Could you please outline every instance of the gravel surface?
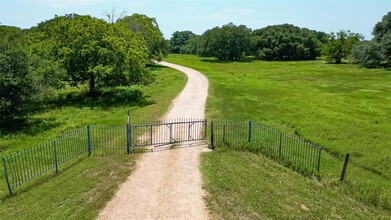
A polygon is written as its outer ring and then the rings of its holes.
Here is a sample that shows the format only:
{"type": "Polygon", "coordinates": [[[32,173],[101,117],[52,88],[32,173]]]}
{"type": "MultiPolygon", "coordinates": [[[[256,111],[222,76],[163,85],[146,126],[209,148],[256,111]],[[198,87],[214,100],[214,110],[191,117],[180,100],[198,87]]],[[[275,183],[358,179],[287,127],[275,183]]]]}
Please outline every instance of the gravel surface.
{"type": "MultiPolygon", "coordinates": [[[[210,219],[203,199],[204,193],[202,189],[201,175],[199,169],[199,156],[201,152],[208,151],[204,142],[197,143],[191,143],[177,149],[143,154],[138,161],[135,169],[129,177],[126,182],[121,185],[120,188],[112,199],[100,213],[97,219],[206,219],[210,219]]],[[[162,65],[170,67],[181,71],[187,75],[188,81],[183,91],[173,101],[170,110],[164,118],[204,118],[205,105],[208,91],[208,79],[200,73],[192,69],[165,62],[158,62],[162,65]]]]}

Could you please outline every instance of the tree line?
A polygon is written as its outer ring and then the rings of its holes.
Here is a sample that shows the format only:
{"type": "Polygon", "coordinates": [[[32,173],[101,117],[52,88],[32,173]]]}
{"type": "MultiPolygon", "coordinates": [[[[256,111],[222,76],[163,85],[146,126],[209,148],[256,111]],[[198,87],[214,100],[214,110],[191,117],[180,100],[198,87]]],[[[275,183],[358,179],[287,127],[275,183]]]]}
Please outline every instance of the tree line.
{"type": "Polygon", "coordinates": [[[252,30],[244,25],[237,26],[232,23],[207,30],[201,35],[197,35],[190,31],[177,31],[173,33],[170,42],[170,52],[184,54],[197,54],[201,56],[210,56],[222,61],[231,61],[240,60],[249,56],[259,60],[278,61],[309,60],[313,60],[321,56],[325,57],[327,62],[339,64],[345,60],[349,60],[362,66],[370,68],[385,67],[390,67],[391,63],[391,12],[389,12],[380,22],[376,24],[373,30],[374,39],[370,41],[364,41],[363,35],[343,30],[327,34],[323,32],[295,26],[290,24],[274,25],[259,29],[252,30]]]}
{"type": "Polygon", "coordinates": [[[93,98],[98,97],[103,88],[141,84],[147,84],[153,82],[153,75],[149,72],[147,65],[152,59],[159,60],[167,54],[168,46],[155,19],[141,14],[136,14],[122,17],[115,22],[111,22],[85,15],[70,14],[63,16],[56,16],[52,19],[41,23],[34,27],[24,30],[16,27],[0,26],[0,124],[9,122],[16,118],[22,118],[27,115],[32,104],[49,96],[53,90],[69,86],[78,86],[84,84],[88,85],[88,95],[93,98]]]}

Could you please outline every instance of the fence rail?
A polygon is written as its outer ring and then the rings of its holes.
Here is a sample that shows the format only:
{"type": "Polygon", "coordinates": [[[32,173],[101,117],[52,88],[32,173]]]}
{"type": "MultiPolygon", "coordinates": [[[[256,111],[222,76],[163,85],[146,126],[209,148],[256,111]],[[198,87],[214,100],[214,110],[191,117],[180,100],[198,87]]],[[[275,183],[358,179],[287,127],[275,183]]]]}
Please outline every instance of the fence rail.
{"type": "Polygon", "coordinates": [[[259,123],[250,121],[248,122],[211,122],[211,142],[212,148],[225,146],[245,150],[261,152],[288,165],[296,170],[308,173],[319,173],[320,169],[320,165],[321,147],[288,134],[284,133],[266,125],[259,123]]]}
{"type": "Polygon", "coordinates": [[[74,158],[95,153],[107,152],[114,153],[129,153],[148,146],[152,147],[158,147],[162,145],[189,141],[202,140],[206,139],[207,120],[203,119],[170,119],[137,124],[115,125],[95,125],[70,131],[51,141],[46,142],[33,148],[20,151],[10,155],[3,156],[3,163],[6,181],[10,194],[12,194],[13,190],[21,185],[50,171],[58,173],[60,165],[74,158]]]}

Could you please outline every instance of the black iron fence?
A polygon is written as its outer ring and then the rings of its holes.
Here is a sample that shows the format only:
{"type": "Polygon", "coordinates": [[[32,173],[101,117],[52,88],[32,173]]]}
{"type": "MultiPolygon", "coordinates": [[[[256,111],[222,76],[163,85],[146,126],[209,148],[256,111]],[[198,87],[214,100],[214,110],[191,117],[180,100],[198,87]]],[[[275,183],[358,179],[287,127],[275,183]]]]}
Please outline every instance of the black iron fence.
{"type": "Polygon", "coordinates": [[[3,157],[3,163],[6,181],[9,192],[12,194],[13,190],[21,185],[50,171],[58,173],[60,165],[67,161],[77,157],[103,153],[125,153],[150,151],[159,146],[197,140],[206,140],[207,121],[204,119],[170,119],[138,124],[116,125],[96,125],[74,130],[62,135],[54,140],[45,143],[30,149],[23,150],[3,157]]]}
{"type": "MultiPolygon", "coordinates": [[[[71,131],[53,140],[30,149],[23,150],[3,157],[3,163],[6,181],[10,194],[12,194],[13,190],[23,184],[48,172],[59,173],[60,165],[76,157],[85,157],[92,154],[113,153],[128,154],[134,152],[152,151],[160,146],[207,139],[207,119],[170,119],[137,124],[115,125],[95,125],[71,131]]],[[[297,170],[312,173],[320,172],[320,164],[321,147],[284,133],[262,124],[251,122],[211,122],[211,130],[210,143],[212,148],[224,146],[242,150],[261,152],[290,166],[297,170]]]]}
{"type": "Polygon", "coordinates": [[[3,157],[3,163],[6,181],[10,194],[12,194],[12,190],[22,184],[42,175],[48,171],[53,170],[57,173],[61,164],[80,155],[90,152],[88,145],[88,129],[84,128],[80,129],[77,129],[64,134],[54,140],[42,144],[33,148],[20,151],[10,155],[3,157]]]}
{"type": "Polygon", "coordinates": [[[266,125],[259,123],[250,121],[248,122],[211,122],[211,144],[212,148],[225,146],[237,149],[260,152],[272,158],[280,161],[296,170],[311,174],[320,172],[320,165],[321,147],[288,134],[284,133],[266,125]]]}

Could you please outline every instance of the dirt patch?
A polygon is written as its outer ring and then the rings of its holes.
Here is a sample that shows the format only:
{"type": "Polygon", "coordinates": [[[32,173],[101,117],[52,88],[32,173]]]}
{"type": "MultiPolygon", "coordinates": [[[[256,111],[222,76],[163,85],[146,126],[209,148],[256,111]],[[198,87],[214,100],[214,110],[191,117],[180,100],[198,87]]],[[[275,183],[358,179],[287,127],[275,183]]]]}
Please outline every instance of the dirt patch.
{"type": "MultiPolygon", "coordinates": [[[[98,219],[210,219],[203,199],[204,193],[202,186],[201,175],[199,169],[199,154],[207,150],[203,141],[196,146],[176,149],[158,152],[143,154],[137,163],[136,169],[124,184],[122,184],[114,197],[99,214],[98,219]]],[[[195,70],[169,63],[161,62],[160,64],[182,71],[187,75],[188,81],[184,89],[179,96],[174,99],[171,107],[165,118],[204,118],[205,105],[208,91],[208,81],[205,76],[195,70]]]]}

